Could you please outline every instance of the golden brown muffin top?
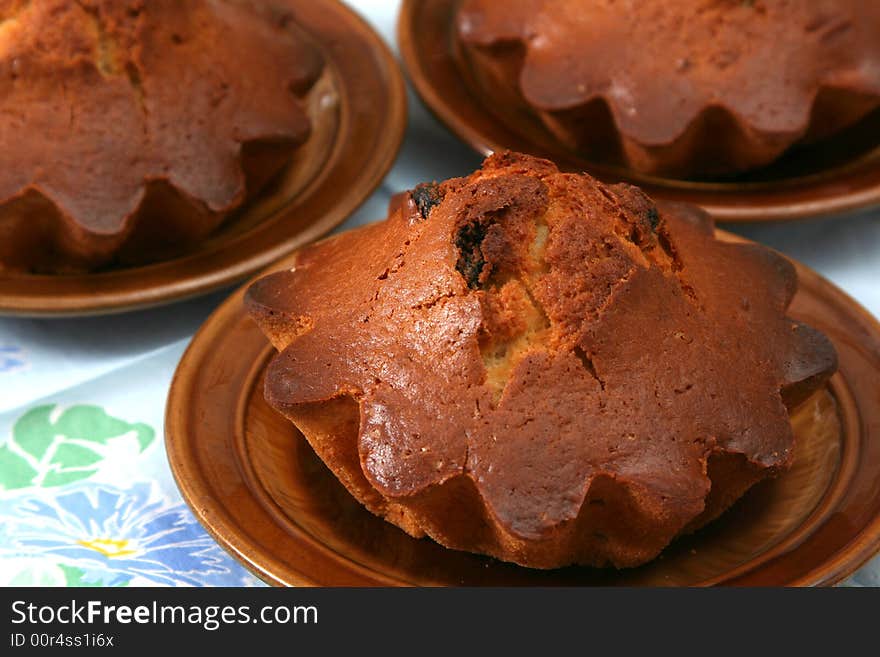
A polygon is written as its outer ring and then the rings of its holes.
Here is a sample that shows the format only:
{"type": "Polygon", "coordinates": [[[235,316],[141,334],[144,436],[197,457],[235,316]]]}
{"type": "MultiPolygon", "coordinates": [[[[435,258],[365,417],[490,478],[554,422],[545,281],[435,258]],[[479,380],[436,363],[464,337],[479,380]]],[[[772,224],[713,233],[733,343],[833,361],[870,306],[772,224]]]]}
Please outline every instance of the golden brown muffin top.
{"type": "Polygon", "coordinates": [[[599,97],[607,102],[621,132],[645,144],[664,145],[679,137],[701,112],[713,107],[725,108],[738,123],[763,132],[801,135],[807,129],[817,92],[826,87],[880,97],[880,3],[857,0],[609,0],[514,0],[502,3],[491,0],[463,0],[457,16],[458,35],[467,42],[478,45],[517,43],[525,50],[520,85],[526,100],[539,109],[558,110],[579,106],[599,97]]]}
{"type": "Polygon", "coordinates": [[[241,144],[258,140],[304,141],[311,127],[296,95],[316,79],[321,67],[320,56],[287,28],[293,16],[265,5],[235,0],[0,0],[0,183],[0,203],[34,190],[54,201],[63,214],[93,233],[117,233],[143,200],[145,183],[162,180],[216,213],[229,210],[244,199],[244,179],[240,163],[241,144]]]}
{"type": "Polygon", "coordinates": [[[717,452],[735,453],[772,472],[790,464],[793,438],[786,407],[802,399],[822,383],[835,368],[835,350],[821,334],[784,316],[797,284],[793,267],[785,259],[760,245],[717,242],[707,215],[688,206],[656,206],[634,186],[607,186],[586,175],[560,173],[552,163],[525,155],[492,155],[474,175],[416,189],[384,221],[302,250],[294,268],[261,279],[247,291],[248,310],[279,348],[266,377],[266,399],[280,411],[349,394],[360,404],[359,452],[364,475],[381,494],[393,497],[413,496],[456,476],[472,477],[491,513],[504,528],[523,538],[542,537],[577,516],[592,481],[603,475],[626,487],[638,505],[680,529],[701,513],[710,484],[706,475],[707,459],[717,452]]]}

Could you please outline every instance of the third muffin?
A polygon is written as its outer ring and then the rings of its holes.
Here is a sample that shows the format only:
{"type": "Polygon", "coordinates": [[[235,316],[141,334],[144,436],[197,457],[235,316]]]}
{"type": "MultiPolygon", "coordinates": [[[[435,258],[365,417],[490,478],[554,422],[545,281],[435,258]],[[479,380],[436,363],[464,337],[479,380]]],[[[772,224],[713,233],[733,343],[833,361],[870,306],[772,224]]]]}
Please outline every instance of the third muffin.
{"type": "Polygon", "coordinates": [[[701,177],[729,174],[768,165],[794,145],[829,137],[862,119],[880,105],[880,3],[851,0],[643,0],[639,2],[603,0],[463,0],[456,16],[457,40],[485,92],[509,109],[519,108],[539,117],[561,143],[598,161],[619,162],[638,172],[683,177],[701,177]]]}

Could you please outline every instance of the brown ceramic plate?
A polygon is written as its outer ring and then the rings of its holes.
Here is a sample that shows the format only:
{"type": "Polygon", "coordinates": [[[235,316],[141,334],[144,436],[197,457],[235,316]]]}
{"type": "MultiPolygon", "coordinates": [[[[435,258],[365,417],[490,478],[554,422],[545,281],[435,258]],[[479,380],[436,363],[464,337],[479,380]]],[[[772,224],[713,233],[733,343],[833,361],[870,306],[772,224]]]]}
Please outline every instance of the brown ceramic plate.
{"type": "MultiPolygon", "coordinates": [[[[272,584],[370,586],[407,585],[833,585],[853,572],[880,548],[880,403],[876,392],[880,374],[880,325],[844,293],[809,269],[797,264],[801,286],[789,313],[826,333],[838,347],[841,368],[826,387],[801,406],[791,418],[797,438],[794,467],[784,476],[758,485],[720,519],[693,535],[677,540],[656,561],[637,569],[621,571],[571,567],[552,571],[531,570],[479,556],[446,549],[428,539],[416,540],[362,508],[333,477],[292,424],[269,407],[262,396],[264,370],[274,351],[242,309],[243,288],[231,296],[205,323],[184,355],[172,384],[166,415],[166,444],[171,467],[182,493],[203,525],[225,548],[260,577],[272,584]]],[[[289,257],[278,268],[291,265],[289,257]]]]}
{"type": "Polygon", "coordinates": [[[117,312],[156,305],[204,293],[238,281],[339,225],[378,185],[396,157],[406,126],[405,88],[398,64],[379,36],[352,11],[336,0],[285,0],[294,10],[297,22],[322,51],[326,62],[325,71],[308,98],[314,132],[272,190],[240,211],[196,249],[174,259],[143,266],[116,269],[80,275],[46,275],[0,274],[0,314],[63,316],[117,312]]]}
{"type": "Polygon", "coordinates": [[[609,181],[625,180],[641,187],[656,199],[688,202],[702,206],[719,221],[750,222],[789,220],[851,211],[880,204],[880,111],[834,140],[793,151],[771,166],[731,181],[697,182],[646,176],[589,161],[558,143],[537,118],[525,113],[511,111],[483,95],[463,57],[458,56],[455,44],[453,19],[460,0],[404,0],[398,22],[398,39],[401,55],[411,81],[426,104],[455,134],[483,154],[507,148],[548,158],[567,170],[585,171],[609,181]]]}

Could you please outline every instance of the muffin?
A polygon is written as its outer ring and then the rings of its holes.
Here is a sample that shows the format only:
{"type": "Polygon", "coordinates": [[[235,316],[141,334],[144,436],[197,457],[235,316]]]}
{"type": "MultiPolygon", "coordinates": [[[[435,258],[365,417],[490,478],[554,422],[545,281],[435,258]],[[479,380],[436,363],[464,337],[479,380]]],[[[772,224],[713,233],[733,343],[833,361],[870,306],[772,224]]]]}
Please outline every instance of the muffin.
{"type": "Polygon", "coordinates": [[[387,220],[302,249],[293,268],[257,280],[246,293],[246,308],[279,352],[267,367],[266,400],[295,424],[331,471],[366,508],[416,537],[429,536],[446,547],[489,555],[529,567],[550,568],[573,564],[630,567],[653,559],[675,536],[697,529],[723,512],[751,486],[790,467],[794,446],[788,411],[824,384],[836,367],[835,349],[822,334],[784,315],[798,284],[792,264],[766,247],[717,241],[707,214],[684,205],[656,205],[634,186],[605,185],[587,175],[562,173],[549,161],[508,153],[491,156],[472,176],[418,187],[393,206],[387,220]]]}
{"type": "Polygon", "coordinates": [[[485,0],[463,0],[456,13],[456,35],[461,54],[483,91],[506,110],[537,116],[561,144],[596,161],[621,164],[640,173],[680,177],[704,177],[726,175],[768,165],[795,145],[829,137],[854,124],[880,106],[880,4],[858,0],[646,0],[633,4],[606,0],[518,0],[502,3],[485,0]]]}
{"type": "Polygon", "coordinates": [[[0,144],[0,269],[53,273],[90,270],[119,262],[140,262],[180,251],[201,240],[277,174],[309,136],[311,124],[302,99],[321,74],[321,54],[296,27],[293,15],[272,5],[241,0],[195,0],[184,3],[168,0],[29,0],[0,0],[0,144]]]}

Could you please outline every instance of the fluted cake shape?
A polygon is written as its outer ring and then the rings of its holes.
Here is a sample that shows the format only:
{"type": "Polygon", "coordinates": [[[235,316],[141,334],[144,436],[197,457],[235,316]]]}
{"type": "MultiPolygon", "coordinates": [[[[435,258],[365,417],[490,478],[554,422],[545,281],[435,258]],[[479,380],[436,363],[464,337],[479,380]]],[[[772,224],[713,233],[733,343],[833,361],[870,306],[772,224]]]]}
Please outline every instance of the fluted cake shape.
{"type": "Polygon", "coordinates": [[[303,249],[293,269],[266,276],[249,287],[245,305],[278,350],[267,371],[265,393],[269,403],[292,420],[333,472],[366,507],[415,536],[427,535],[444,545],[543,569],[571,564],[634,566],[654,558],[673,538],[714,518],[758,481],[785,470],[792,460],[793,436],[787,411],[821,386],[836,367],[835,349],[824,336],[784,314],[798,284],[790,262],[763,246],[716,241],[711,220],[692,206],[657,206],[634,186],[603,184],[589,176],[560,173],[551,162],[505,152],[491,157],[471,176],[418,187],[394,204],[387,220],[303,249]]]}
{"type": "Polygon", "coordinates": [[[77,0],[0,0],[0,247],[0,268],[49,272],[82,271],[114,263],[121,255],[130,262],[202,239],[291,160],[292,153],[309,135],[311,124],[300,98],[318,78],[322,67],[320,53],[295,30],[295,16],[270,4],[243,0],[77,0]]]}
{"type": "Polygon", "coordinates": [[[535,113],[564,145],[600,160],[619,161],[643,173],[692,177],[729,174],[770,164],[794,144],[825,138],[862,119],[880,105],[880,3],[857,0],[518,0],[502,3],[491,0],[463,0],[456,13],[456,33],[465,55],[486,93],[506,112],[519,107],[535,113]]]}

